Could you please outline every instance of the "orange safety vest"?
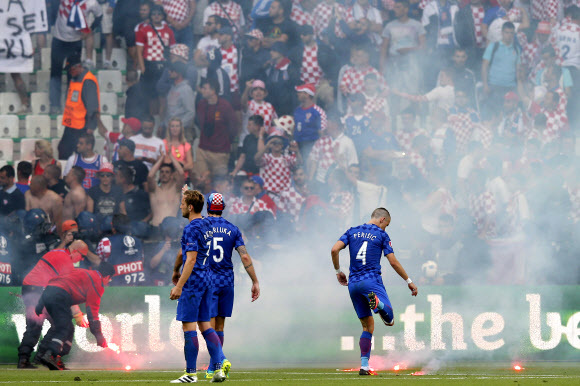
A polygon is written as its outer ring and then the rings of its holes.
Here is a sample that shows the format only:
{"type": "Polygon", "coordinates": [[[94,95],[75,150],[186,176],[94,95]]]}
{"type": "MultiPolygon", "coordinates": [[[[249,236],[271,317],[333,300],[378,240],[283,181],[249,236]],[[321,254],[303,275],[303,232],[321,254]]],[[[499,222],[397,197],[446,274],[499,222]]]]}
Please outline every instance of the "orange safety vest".
{"type": "Polygon", "coordinates": [[[76,82],[72,80],[69,84],[66,102],[62,122],[63,126],[75,129],[83,129],[86,125],[86,110],[81,97],[83,85],[86,80],[91,80],[95,82],[97,89],[97,95],[100,107],[100,95],[98,82],[95,76],[88,70],[81,82],[76,82]]]}

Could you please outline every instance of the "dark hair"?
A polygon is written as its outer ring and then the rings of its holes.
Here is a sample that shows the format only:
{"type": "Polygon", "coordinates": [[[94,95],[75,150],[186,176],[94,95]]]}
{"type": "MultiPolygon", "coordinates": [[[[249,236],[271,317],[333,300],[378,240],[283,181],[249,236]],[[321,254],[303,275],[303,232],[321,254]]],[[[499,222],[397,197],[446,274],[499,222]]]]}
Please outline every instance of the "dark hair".
{"type": "Polygon", "coordinates": [[[200,87],[206,86],[204,85],[208,84],[210,88],[216,92],[216,94],[219,93],[220,87],[216,80],[212,78],[206,78],[201,82],[200,87]]]}
{"type": "Polygon", "coordinates": [[[364,76],[364,80],[366,80],[377,81],[378,79],[377,75],[374,73],[370,73],[364,76]]]}
{"type": "Polygon", "coordinates": [[[401,4],[407,8],[411,7],[410,6],[409,1],[407,0],[395,0],[395,3],[397,3],[401,4]]]}
{"type": "Polygon", "coordinates": [[[156,4],[152,4],[150,8],[151,9],[150,14],[151,15],[155,12],[161,12],[165,20],[166,15],[165,10],[164,12],[163,6],[156,4]]]}
{"type": "Polygon", "coordinates": [[[285,18],[289,18],[290,14],[291,14],[292,4],[290,0],[273,0],[279,3],[280,3],[282,10],[283,8],[285,18]]]}
{"type": "Polygon", "coordinates": [[[135,170],[132,168],[124,164],[121,164],[116,168],[122,176],[128,183],[132,184],[134,180],[135,174],[135,170]]]}
{"type": "Polygon", "coordinates": [[[469,54],[468,54],[466,49],[462,47],[457,47],[454,49],[454,53],[461,52],[465,52],[469,57],[469,54]]]}
{"type": "Polygon", "coordinates": [[[113,215],[112,223],[112,227],[116,232],[125,234],[130,232],[130,226],[131,222],[129,216],[125,214],[119,214],[121,213],[117,214],[113,215]]]}
{"type": "Polygon", "coordinates": [[[175,72],[181,76],[181,77],[185,77],[187,71],[187,67],[186,64],[179,61],[178,61],[171,64],[169,70],[175,72]]]}
{"type": "Polygon", "coordinates": [[[144,114],[141,118],[141,123],[147,122],[151,122],[155,123],[155,120],[153,116],[149,114],[144,114]]]}
{"type": "Polygon", "coordinates": [[[78,166],[73,166],[70,172],[72,172],[74,176],[78,183],[82,183],[86,175],[86,173],[84,169],[82,167],[78,166]]]}
{"type": "Polygon", "coordinates": [[[83,133],[79,138],[79,139],[81,138],[85,139],[86,142],[92,146],[90,147],[94,149],[95,143],[95,138],[93,134],[83,133]]]}
{"type": "Polygon", "coordinates": [[[26,161],[21,161],[20,163],[19,161],[17,168],[17,172],[18,176],[24,178],[28,178],[31,176],[32,172],[32,165],[30,162],[26,161]]]}
{"type": "Polygon", "coordinates": [[[511,22],[507,21],[509,22],[505,22],[502,27],[502,31],[506,30],[507,29],[514,29],[515,31],[515,25],[511,22]]]}
{"type": "Polygon", "coordinates": [[[160,169],[166,167],[170,168],[173,173],[175,170],[175,168],[173,164],[171,163],[162,163],[159,168],[160,169]]]}
{"type": "Polygon", "coordinates": [[[254,114],[248,118],[248,121],[252,121],[254,123],[259,127],[262,127],[264,124],[264,118],[260,115],[254,114]]]}
{"type": "Polygon", "coordinates": [[[15,176],[15,171],[12,165],[6,165],[1,168],[0,167],[0,172],[4,172],[5,173],[7,178],[14,178],[15,176]]]}
{"type": "Polygon", "coordinates": [[[579,7],[575,5],[572,5],[566,8],[565,7],[564,13],[565,17],[569,17],[573,20],[579,20],[580,18],[580,7],[579,7]]]}
{"type": "Polygon", "coordinates": [[[97,270],[101,275],[103,277],[107,277],[107,276],[111,277],[115,275],[115,269],[113,265],[109,263],[105,262],[101,262],[98,267],[97,270]]]}
{"type": "Polygon", "coordinates": [[[389,211],[385,208],[383,207],[379,207],[374,210],[371,215],[371,218],[378,218],[385,217],[390,220],[391,218],[389,211]]]}

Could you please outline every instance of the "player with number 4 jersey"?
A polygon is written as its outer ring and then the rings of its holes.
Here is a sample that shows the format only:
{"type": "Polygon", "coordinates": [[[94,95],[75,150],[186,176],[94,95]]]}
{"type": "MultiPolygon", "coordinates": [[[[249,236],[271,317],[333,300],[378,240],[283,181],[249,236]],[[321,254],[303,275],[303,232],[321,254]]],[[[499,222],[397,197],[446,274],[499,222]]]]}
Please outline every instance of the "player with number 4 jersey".
{"type": "Polygon", "coordinates": [[[384,252],[384,254],[393,268],[408,284],[413,296],[417,296],[417,289],[394,254],[391,241],[385,230],[391,220],[389,212],[384,208],[377,208],[373,212],[368,223],[348,229],[333,246],[331,252],[332,260],[339,283],[344,286],[348,286],[351,299],[358,317],[361,322],[363,330],[359,343],[361,352],[361,367],[358,375],[376,375],[369,366],[372,336],[374,329],[374,320],[371,312],[378,313],[385,325],[390,326],[394,325],[394,316],[391,304],[382,281],[380,260],[384,252]],[[339,252],[349,246],[350,261],[349,280],[341,270],[339,263],[339,252]]]}
{"type": "MultiPolygon", "coordinates": [[[[224,334],[225,318],[232,315],[234,299],[234,277],[232,255],[234,248],[238,251],[244,267],[252,282],[251,296],[252,302],[258,299],[260,292],[259,283],[253,265],[252,260],[245,247],[241,232],[238,227],[221,217],[225,204],[221,193],[213,193],[208,196],[207,203],[208,220],[212,227],[213,237],[210,255],[210,262],[209,266],[211,271],[213,291],[211,311],[212,324],[223,346],[224,340],[224,334]]],[[[206,374],[206,378],[212,377],[212,362],[206,374]]],[[[224,360],[225,364],[229,366],[229,362],[224,360]]]]}

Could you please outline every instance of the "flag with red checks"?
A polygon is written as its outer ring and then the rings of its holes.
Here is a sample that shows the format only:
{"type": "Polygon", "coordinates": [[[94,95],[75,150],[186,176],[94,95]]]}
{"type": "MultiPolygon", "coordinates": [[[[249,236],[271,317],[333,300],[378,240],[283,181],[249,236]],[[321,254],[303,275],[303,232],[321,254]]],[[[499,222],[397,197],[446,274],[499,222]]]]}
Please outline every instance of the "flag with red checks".
{"type": "Polygon", "coordinates": [[[478,234],[481,238],[488,239],[496,236],[496,225],[495,221],[496,211],[496,201],[494,196],[490,191],[486,191],[478,195],[472,193],[469,197],[469,207],[470,213],[474,220],[476,225],[478,234]]]}
{"type": "Polygon", "coordinates": [[[412,149],[412,143],[415,137],[420,135],[424,135],[430,137],[427,131],[423,129],[416,129],[412,131],[407,131],[400,129],[395,131],[394,136],[398,143],[400,148],[409,153],[412,149]]]}
{"type": "Polygon", "coordinates": [[[313,146],[313,147],[309,156],[309,160],[314,162],[316,165],[316,177],[318,181],[322,182],[325,180],[326,174],[331,165],[335,162],[336,145],[330,136],[327,135],[318,139],[313,146]]]}
{"type": "Polygon", "coordinates": [[[531,0],[531,17],[536,20],[543,21],[549,21],[552,19],[557,19],[558,13],[559,4],[559,0],[531,0]]]}
{"type": "MultiPolygon", "coordinates": [[[[529,72],[536,67],[540,61],[541,57],[541,52],[544,46],[540,47],[540,45],[537,39],[531,42],[528,42],[526,34],[522,32],[518,32],[517,36],[520,44],[522,48],[521,58],[521,62],[527,72],[529,72]]],[[[535,81],[535,78],[532,79],[535,81]]]]}
{"type": "Polygon", "coordinates": [[[190,0],[163,0],[162,2],[163,8],[166,14],[174,20],[180,23],[184,21],[188,15],[189,11],[190,0]]]}
{"type": "Polygon", "coordinates": [[[350,192],[332,192],[329,196],[329,203],[335,214],[344,222],[348,221],[351,217],[354,209],[354,195],[350,192]]]}
{"type": "Polygon", "coordinates": [[[302,58],[301,73],[300,78],[302,83],[319,85],[318,83],[323,74],[318,61],[318,46],[315,42],[315,44],[311,46],[304,46],[303,54],[302,58]]]}
{"type": "Polygon", "coordinates": [[[473,133],[475,128],[475,124],[479,121],[479,117],[475,111],[470,109],[459,109],[455,106],[450,109],[448,117],[448,121],[455,135],[456,143],[456,151],[460,154],[466,154],[468,145],[473,139],[473,133]]]}
{"type": "Polygon", "coordinates": [[[481,48],[485,45],[485,37],[483,36],[482,27],[483,21],[485,14],[485,10],[483,6],[471,6],[472,14],[473,17],[476,42],[477,46],[481,48]]]}
{"type": "Polygon", "coordinates": [[[225,70],[228,75],[230,79],[230,91],[235,92],[239,90],[238,64],[238,51],[235,45],[233,45],[227,49],[220,47],[220,49],[222,56],[222,62],[221,67],[225,70]]]}
{"type": "Polygon", "coordinates": [[[264,180],[264,190],[275,193],[279,193],[289,189],[291,185],[291,174],[292,170],[296,165],[296,155],[294,154],[283,155],[279,157],[275,157],[271,154],[265,153],[260,160],[259,164],[260,168],[260,175],[264,180]]]}
{"type": "Polygon", "coordinates": [[[101,259],[105,261],[108,260],[111,254],[111,244],[110,240],[106,237],[105,236],[98,244],[97,248],[96,253],[101,259]]]}
{"type": "Polygon", "coordinates": [[[314,20],[312,14],[304,9],[301,5],[299,0],[293,0],[292,11],[291,9],[290,19],[296,23],[301,26],[304,25],[309,25],[314,26],[314,20]]]}
{"type": "Polygon", "coordinates": [[[241,197],[237,197],[232,200],[231,207],[229,214],[234,215],[244,214],[248,213],[252,215],[259,212],[270,212],[275,217],[274,211],[270,208],[268,204],[262,200],[254,198],[252,204],[250,205],[244,203],[241,197]]]}
{"type": "Polygon", "coordinates": [[[304,196],[292,185],[288,190],[284,191],[280,194],[280,199],[281,205],[280,210],[290,215],[294,221],[298,221],[301,209],[303,204],[306,200],[306,196],[304,196]]]}
{"type": "Polygon", "coordinates": [[[507,12],[507,16],[508,20],[512,22],[516,22],[520,23],[522,20],[523,15],[522,14],[522,10],[518,8],[513,7],[507,12]]]}
{"type": "Polygon", "coordinates": [[[269,102],[258,103],[251,99],[248,103],[248,109],[249,115],[261,115],[264,119],[264,128],[269,135],[272,125],[273,121],[278,117],[274,108],[269,102]]]}
{"type": "Polygon", "coordinates": [[[381,85],[384,85],[384,80],[382,75],[374,67],[370,66],[360,69],[350,66],[346,69],[340,81],[339,85],[340,89],[343,94],[348,94],[361,93],[364,88],[364,77],[369,74],[376,74],[378,81],[381,85]]]}
{"type": "Polygon", "coordinates": [[[144,47],[143,54],[144,61],[165,61],[163,45],[166,47],[170,47],[176,43],[173,32],[167,24],[164,21],[161,28],[157,28],[157,33],[149,23],[135,33],[136,44],[144,47]],[[159,34],[163,42],[162,44],[157,34],[159,34]]]}
{"type": "Polygon", "coordinates": [[[409,159],[410,165],[414,166],[419,172],[422,176],[426,178],[428,175],[426,167],[426,161],[424,157],[420,154],[414,151],[410,151],[409,154],[409,159]]]}
{"type": "Polygon", "coordinates": [[[363,93],[366,99],[366,102],[364,107],[364,111],[367,116],[372,116],[373,113],[378,112],[385,114],[387,122],[390,120],[389,115],[389,107],[387,99],[379,94],[372,97],[364,93],[363,93]]]}
{"type": "MultiPolygon", "coordinates": [[[[346,23],[350,23],[354,21],[350,15],[346,11],[345,7],[337,3],[330,5],[327,2],[323,1],[315,7],[313,13],[314,23],[313,27],[316,36],[320,39],[323,33],[328,27],[332,18],[333,18],[334,9],[346,23]]],[[[346,36],[340,27],[340,24],[337,19],[335,24],[335,28],[334,32],[337,37],[341,38],[345,38],[346,36]]]]}

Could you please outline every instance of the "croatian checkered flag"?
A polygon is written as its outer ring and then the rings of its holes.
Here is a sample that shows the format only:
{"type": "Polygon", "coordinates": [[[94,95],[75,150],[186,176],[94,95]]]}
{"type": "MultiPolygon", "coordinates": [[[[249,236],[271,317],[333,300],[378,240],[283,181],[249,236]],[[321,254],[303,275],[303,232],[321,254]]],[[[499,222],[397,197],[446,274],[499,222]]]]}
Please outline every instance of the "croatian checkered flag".
{"type": "Polygon", "coordinates": [[[84,0],[74,0],[67,22],[67,26],[74,28],[76,30],[84,30],[88,28],[87,22],[80,5],[84,0]]]}

